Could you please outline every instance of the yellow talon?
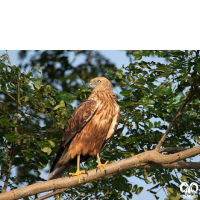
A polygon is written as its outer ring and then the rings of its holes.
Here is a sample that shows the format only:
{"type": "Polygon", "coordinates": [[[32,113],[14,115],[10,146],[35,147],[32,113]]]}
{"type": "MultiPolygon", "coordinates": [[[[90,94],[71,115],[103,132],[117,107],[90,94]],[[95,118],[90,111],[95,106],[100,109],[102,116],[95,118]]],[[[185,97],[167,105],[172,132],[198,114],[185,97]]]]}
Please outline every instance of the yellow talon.
{"type": "Polygon", "coordinates": [[[80,176],[80,174],[86,174],[86,171],[85,170],[79,171],[81,170],[77,170],[76,173],[69,173],[70,176],[77,176],[79,181],[79,183],[81,183],[80,176]]]}
{"type": "Polygon", "coordinates": [[[97,168],[103,167],[105,171],[106,169],[105,165],[110,162],[108,161],[107,160],[104,164],[100,163],[102,162],[98,163],[97,168]]]}
{"type": "Polygon", "coordinates": [[[84,174],[88,173],[84,170],[80,171],[80,155],[77,155],[77,169],[76,173],[69,173],[70,176],[77,176],[79,181],[79,183],[81,183],[80,176],[80,174],[84,174]]]}
{"type": "Polygon", "coordinates": [[[99,156],[99,154],[97,154],[98,163],[97,168],[103,167],[105,171],[106,169],[105,165],[110,162],[107,160],[103,165],[101,162],[99,156]]]}

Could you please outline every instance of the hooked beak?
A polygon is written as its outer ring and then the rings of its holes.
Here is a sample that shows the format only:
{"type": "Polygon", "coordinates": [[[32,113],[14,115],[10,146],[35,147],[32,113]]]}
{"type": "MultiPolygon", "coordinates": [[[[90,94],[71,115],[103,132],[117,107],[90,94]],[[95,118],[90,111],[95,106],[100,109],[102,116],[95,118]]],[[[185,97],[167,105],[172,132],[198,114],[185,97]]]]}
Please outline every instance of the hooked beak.
{"type": "Polygon", "coordinates": [[[88,88],[89,89],[93,89],[94,87],[95,86],[91,84],[93,83],[89,83],[88,88]]]}

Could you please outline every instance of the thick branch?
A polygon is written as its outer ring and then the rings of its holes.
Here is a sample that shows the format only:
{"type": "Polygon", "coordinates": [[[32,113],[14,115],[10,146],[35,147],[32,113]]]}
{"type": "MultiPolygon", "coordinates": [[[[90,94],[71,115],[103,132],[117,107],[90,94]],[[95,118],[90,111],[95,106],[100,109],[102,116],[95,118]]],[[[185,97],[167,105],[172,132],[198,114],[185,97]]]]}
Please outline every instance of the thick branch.
{"type": "MultiPolygon", "coordinates": [[[[147,162],[149,163],[140,163],[137,167],[137,168],[154,169],[170,168],[187,169],[200,169],[200,162],[177,162],[169,164],[160,164],[152,162],[147,162]]],[[[34,200],[43,200],[48,198],[57,194],[63,193],[64,191],[68,189],[69,188],[63,188],[47,194],[43,196],[36,199],[34,200]]]]}
{"type": "MultiPolygon", "coordinates": [[[[96,170],[96,169],[88,171],[88,174],[83,174],[79,177],[81,177],[81,183],[85,183],[94,181],[102,178],[106,178],[130,169],[133,168],[150,168],[154,168],[167,167],[167,168],[171,166],[179,168],[187,166],[191,168],[196,168],[196,167],[200,168],[200,164],[193,164],[188,165],[188,163],[182,164],[176,162],[183,159],[194,156],[200,153],[200,146],[169,155],[164,155],[155,150],[144,152],[133,157],[129,158],[110,164],[106,166],[106,173],[102,167],[100,170],[96,170]],[[151,163],[154,162],[154,164],[151,163]]],[[[69,177],[56,179],[39,183],[13,190],[6,193],[0,194],[0,200],[5,200],[17,199],[47,191],[59,189],[63,188],[68,189],[75,186],[79,185],[78,179],[75,175],[74,177],[69,177]]]]}
{"type": "MultiPolygon", "coordinates": [[[[199,154],[200,152],[200,146],[199,146],[192,148],[176,153],[169,155],[165,155],[158,153],[156,150],[150,151],[155,153],[150,153],[150,155],[148,156],[152,157],[147,160],[150,161],[157,163],[166,164],[168,164],[173,163],[187,158],[192,157],[199,154]]],[[[143,153],[139,154],[138,155],[138,156],[142,154],[143,153]]],[[[146,153],[148,152],[143,152],[146,153]]]]}
{"type": "Polygon", "coordinates": [[[176,122],[178,118],[182,115],[183,111],[183,110],[187,104],[191,99],[197,90],[198,88],[198,86],[194,87],[195,88],[191,87],[190,91],[187,96],[185,100],[181,106],[177,114],[171,122],[168,128],[163,136],[159,142],[155,149],[156,150],[158,151],[164,142],[167,136],[176,122]]]}
{"type": "Polygon", "coordinates": [[[136,167],[139,168],[154,169],[170,168],[186,169],[200,169],[200,162],[177,162],[169,164],[162,164],[151,162],[147,163],[141,163],[140,166],[136,167]]]}

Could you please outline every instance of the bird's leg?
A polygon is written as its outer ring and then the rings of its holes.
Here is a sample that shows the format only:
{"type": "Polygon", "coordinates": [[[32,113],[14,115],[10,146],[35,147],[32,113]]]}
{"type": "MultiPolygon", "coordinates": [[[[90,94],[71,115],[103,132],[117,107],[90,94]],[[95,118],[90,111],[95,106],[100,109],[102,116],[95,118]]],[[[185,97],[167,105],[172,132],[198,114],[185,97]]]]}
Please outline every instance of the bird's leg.
{"type": "Polygon", "coordinates": [[[80,155],[77,155],[77,169],[76,173],[69,173],[69,175],[73,176],[77,176],[79,181],[79,183],[81,183],[80,176],[80,174],[86,174],[86,171],[84,170],[80,171],[80,155]]]}
{"type": "Polygon", "coordinates": [[[105,171],[106,169],[105,165],[110,161],[107,160],[103,165],[100,160],[99,153],[97,155],[98,163],[97,168],[103,167],[105,171]]]}

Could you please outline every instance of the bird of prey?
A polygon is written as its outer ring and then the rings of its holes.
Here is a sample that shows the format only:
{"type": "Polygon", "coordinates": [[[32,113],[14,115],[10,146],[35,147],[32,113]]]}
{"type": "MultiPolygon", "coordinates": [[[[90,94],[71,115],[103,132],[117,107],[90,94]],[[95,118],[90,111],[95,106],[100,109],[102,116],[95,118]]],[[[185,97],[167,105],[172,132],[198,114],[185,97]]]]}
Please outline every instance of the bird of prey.
{"type": "Polygon", "coordinates": [[[84,170],[80,172],[80,162],[86,161],[89,157],[97,157],[98,161],[97,168],[103,167],[105,171],[106,169],[105,165],[109,162],[102,164],[99,157],[99,153],[102,151],[113,135],[117,127],[119,120],[120,112],[120,108],[116,101],[116,97],[113,92],[112,85],[110,81],[104,77],[98,77],[91,80],[88,88],[93,90],[91,94],[88,99],[79,105],[74,112],[70,117],[64,129],[62,138],[59,150],[51,168],[48,180],[54,179],[59,177],[65,172],[77,164],[77,169],[76,173],[70,173],[68,175],[77,176],[80,184],[80,173],[86,173],[84,170]]]}

